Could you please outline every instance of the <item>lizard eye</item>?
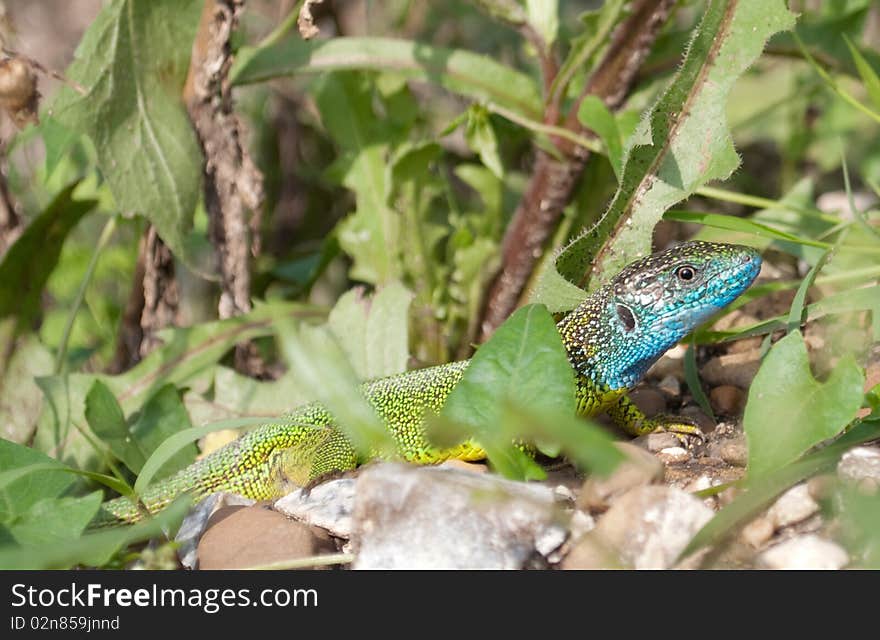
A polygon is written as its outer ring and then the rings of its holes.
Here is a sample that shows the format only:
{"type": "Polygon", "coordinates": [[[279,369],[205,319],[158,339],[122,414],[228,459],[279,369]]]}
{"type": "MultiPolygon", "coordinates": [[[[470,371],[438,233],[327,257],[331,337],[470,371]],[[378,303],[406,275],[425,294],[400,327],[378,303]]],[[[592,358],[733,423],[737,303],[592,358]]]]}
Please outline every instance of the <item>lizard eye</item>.
{"type": "Polygon", "coordinates": [[[678,279],[684,282],[690,282],[694,280],[696,276],[696,270],[692,267],[688,265],[683,266],[679,267],[675,270],[675,274],[678,279]]]}

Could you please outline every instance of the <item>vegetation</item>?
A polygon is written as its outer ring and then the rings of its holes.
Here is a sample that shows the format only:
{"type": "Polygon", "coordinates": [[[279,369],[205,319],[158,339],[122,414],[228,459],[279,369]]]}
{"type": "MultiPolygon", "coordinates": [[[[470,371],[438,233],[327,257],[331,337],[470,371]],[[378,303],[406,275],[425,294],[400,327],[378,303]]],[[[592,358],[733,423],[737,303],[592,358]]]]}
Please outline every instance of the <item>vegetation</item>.
{"type": "MultiPolygon", "coordinates": [[[[111,0],[85,32],[60,90],[37,106],[33,79],[45,77],[34,52],[10,52],[0,67],[0,106],[22,127],[5,145],[4,215],[0,226],[0,567],[122,566],[143,554],[146,539],[161,545],[188,507],[181,502],[141,525],[96,533],[86,531],[104,495],[138,496],[148,484],[188,465],[219,431],[246,428],[301,403],[320,399],[362,449],[388,446],[377,418],[356,391],[359,381],[471,356],[476,344],[485,343],[432,430],[440,441],[464,432],[482,434],[494,469],[519,479],[542,477],[542,468],[510,442],[529,439],[551,456],[562,452],[585,471],[609,472],[619,456],[605,430],[573,417],[572,373],[552,322],[626,263],[674,240],[689,238],[743,243],[762,249],[770,274],[730,308],[777,309],[742,327],[710,322],[691,337],[688,380],[692,396],[708,408],[695,360],[733,340],[761,335],[764,358],[748,394],[743,421],[750,461],[739,496],[700,532],[691,549],[720,542],[787,486],[831,467],[850,444],[880,438],[880,386],[876,342],[880,333],[880,64],[877,7],[868,0],[805,2],[774,0],[547,1],[495,0],[369,3],[365,23],[339,3],[306,0],[281,17],[225,0],[111,0]]],[[[840,488],[828,504],[845,518],[854,565],[878,567],[880,497],[840,488]]]]}

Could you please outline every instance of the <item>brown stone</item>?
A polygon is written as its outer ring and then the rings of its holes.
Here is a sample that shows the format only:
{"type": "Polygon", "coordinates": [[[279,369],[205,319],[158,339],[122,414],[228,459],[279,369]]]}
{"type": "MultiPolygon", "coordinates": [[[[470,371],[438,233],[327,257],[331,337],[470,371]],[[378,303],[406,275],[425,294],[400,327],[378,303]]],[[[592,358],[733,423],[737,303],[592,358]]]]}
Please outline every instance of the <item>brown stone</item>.
{"type": "Polygon", "coordinates": [[[608,477],[592,475],[585,481],[579,494],[576,503],[579,508],[592,511],[603,511],[607,509],[614,498],[635,487],[650,484],[662,482],[664,473],[663,465],[652,455],[638,446],[628,443],[614,443],[626,457],[608,477]]]}
{"type": "Polygon", "coordinates": [[[208,570],[215,569],[239,569],[267,565],[336,551],[332,539],[321,531],[290,519],[279,513],[261,505],[255,505],[251,507],[237,508],[216,520],[217,514],[212,518],[213,523],[201,538],[198,546],[199,568],[208,570]]]}
{"type": "Polygon", "coordinates": [[[731,385],[745,389],[749,387],[760,365],[761,359],[761,349],[753,349],[745,352],[731,353],[714,357],[705,364],[701,371],[703,380],[712,386],[731,385]]]}
{"type": "Polygon", "coordinates": [[[741,414],[745,405],[746,395],[740,388],[732,385],[723,385],[712,388],[708,397],[714,411],[722,415],[737,416],[741,414]]]}

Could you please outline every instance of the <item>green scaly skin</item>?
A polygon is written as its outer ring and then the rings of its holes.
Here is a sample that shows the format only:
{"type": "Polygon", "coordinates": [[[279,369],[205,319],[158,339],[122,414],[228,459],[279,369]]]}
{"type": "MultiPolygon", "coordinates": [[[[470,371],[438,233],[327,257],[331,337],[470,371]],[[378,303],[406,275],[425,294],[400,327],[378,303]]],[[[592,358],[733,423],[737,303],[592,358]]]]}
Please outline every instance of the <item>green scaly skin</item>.
{"type": "MultiPolygon", "coordinates": [[[[740,295],[757,276],[761,260],[756,252],[746,247],[693,241],[634,262],[560,321],[558,327],[577,378],[577,412],[587,417],[606,411],[627,434],[638,435],[664,429],[684,433],[699,433],[693,425],[647,418],[625,395],[664,352],[722,307],[740,295]]],[[[149,512],[158,511],[184,492],[199,499],[220,490],[259,500],[276,498],[327,474],[354,469],[362,462],[324,407],[313,403],[258,428],[147,490],[140,500],[149,512]]],[[[461,361],[391,376],[363,384],[363,392],[395,439],[400,459],[419,464],[434,464],[451,459],[472,461],[485,458],[485,452],[471,439],[451,448],[437,448],[427,440],[425,415],[440,412],[450,391],[457,385],[470,361],[461,361]]],[[[93,526],[134,522],[145,516],[144,510],[125,497],[105,502],[93,526]]]]}

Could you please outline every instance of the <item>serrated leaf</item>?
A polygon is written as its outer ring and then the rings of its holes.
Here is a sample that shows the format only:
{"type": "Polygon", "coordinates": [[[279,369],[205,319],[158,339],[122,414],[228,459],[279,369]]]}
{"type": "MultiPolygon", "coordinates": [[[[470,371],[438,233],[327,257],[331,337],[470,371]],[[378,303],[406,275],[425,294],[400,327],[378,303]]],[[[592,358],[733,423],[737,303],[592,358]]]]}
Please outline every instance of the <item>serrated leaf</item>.
{"type": "Polygon", "coordinates": [[[361,288],[352,289],[341,296],[328,316],[328,325],[361,380],[380,378],[405,371],[409,356],[408,333],[408,312],[413,296],[400,282],[391,282],[366,298],[361,288]]]}
{"type": "Polygon", "coordinates": [[[291,37],[270,46],[256,49],[244,47],[238,53],[230,75],[234,84],[244,84],[265,81],[279,76],[302,73],[322,73],[335,70],[370,70],[385,72],[392,69],[405,77],[441,86],[450,91],[478,101],[490,101],[532,119],[541,120],[542,104],[539,88],[532,78],[488,57],[464,50],[436,47],[429,44],[401,39],[340,37],[323,40],[304,41],[297,37],[291,37]]]}
{"type": "Polygon", "coordinates": [[[42,292],[58,261],[62,247],[69,233],[84,215],[94,208],[95,200],[73,200],[72,195],[78,183],[73,183],[61,191],[47,208],[29,225],[4,254],[0,263],[0,318],[15,317],[20,328],[29,327],[40,314],[42,292]]]}
{"type": "Polygon", "coordinates": [[[121,210],[141,213],[154,224],[163,240],[178,257],[186,257],[185,237],[191,227],[193,214],[200,194],[202,169],[202,153],[181,98],[189,64],[190,54],[203,3],[198,0],[116,0],[107,4],[86,32],[65,75],[86,88],[85,96],[66,86],[62,88],[52,106],[52,114],[63,127],[91,138],[97,151],[98,163],[121,210]]]}
{"type": "Polygon", "coordinates": [[[744,416],[744,429],[747,436],[749,449],[749,479],[758,478],[795,460],[812,447],[839,434],[854,418],[862,403],[864,375],[851,356],[843,357],[825,383],[817,382],[811,373],[806,346],[799,331],[793,331],[773,346],[761,366],[751,385],[744,416]]]}
{"type": "Polygon", "coordinates": [[[532,299],[545,303],[553,312],[567,310],[587,295],[581,287],[588,282],[591,289],[608,280],[626,264],[650,252],[652,231],[665,210],[710,180],[728,177],[739,163],[726,122],[725,110],[728,93],[736,80],[760,54],[767,39],[774,33],[792,27],[794,19],[782,0],[711,0],[693,36],[682,66],[656,105],[648,112],[627,144],[620,188],[600,221],[568,245],[555,260],[555,268],[546,269],[532,299]]]}

